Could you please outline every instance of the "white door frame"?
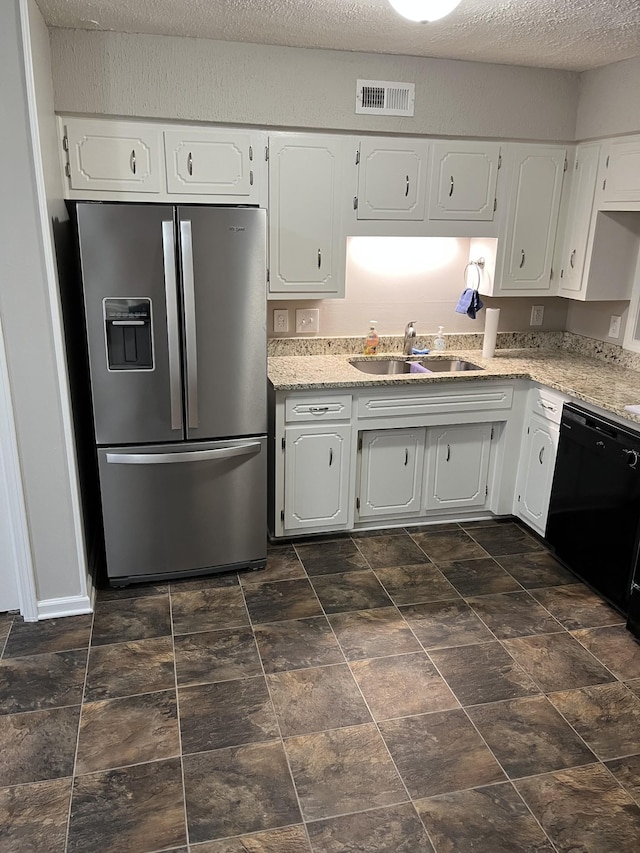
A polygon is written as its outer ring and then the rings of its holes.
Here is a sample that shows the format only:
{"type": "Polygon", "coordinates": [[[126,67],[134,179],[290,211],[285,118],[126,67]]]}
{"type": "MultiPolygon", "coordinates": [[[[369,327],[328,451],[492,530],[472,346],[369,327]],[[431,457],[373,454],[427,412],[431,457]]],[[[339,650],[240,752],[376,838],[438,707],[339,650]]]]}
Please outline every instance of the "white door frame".
{"type": "Polygon", "coordinates": [[[5,570],[13,574],[13,579],[17,593],[17,604],[25,621],[37,621],[38,613],[33,567],[18,450],[9,378],[1,316],[0,318],[0,476],[3,481],[0,485],[6,497],[8,525],[9,529],[8,546],[0,552],[0,559],[4,567],[0,572],[3,578],[5,570]]]}

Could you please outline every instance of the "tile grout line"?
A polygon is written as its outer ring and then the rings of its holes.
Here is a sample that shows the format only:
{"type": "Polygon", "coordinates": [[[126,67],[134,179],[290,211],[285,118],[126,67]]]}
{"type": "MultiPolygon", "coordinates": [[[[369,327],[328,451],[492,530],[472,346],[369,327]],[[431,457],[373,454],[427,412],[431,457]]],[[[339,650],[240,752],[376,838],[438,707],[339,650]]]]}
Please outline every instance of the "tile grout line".
{"type": "Polygon", "coordinates": [[[94,622],[95,621],[96,603],[94,598],[93,611],[91,617],[91,623],[87,648],[87,656],[85,668],[85,674],[82,687],[80,702],[80,712],[78,718],[78,724],[74,757],[71,780],[69,806],[65,839],[64,850],[68,851],[69,838],[75,782],[76,778],[77,759],[78,755],[85,693],[88,674],[89,663],[91,652],[94,622]]]}
{"type": "Polygon", "coordinates": [[[311,850],[311,843],[306,824],[299,795],[295,781],[281,728],[280,723],[273,700],[268,678],[264,666],[255,634],[254,625],[247,604],[242,583],[240,587],[251,631],[256,652],[261,669],[264,681],[279,735],[280,743],[286,762],[293,791],[295,795],[299,811],[301,823],[304,829],[304,833],[309,845],[309,850],[311,850]]]}
{"type": "Polygon", "coordinates": [[[181,779],[183,798],[183,803],[185,834],[185,841],[188,850],[190,845],[189,834],[185,780],[181,729],[180,700],[178,685],[174,627],[173,616],[173,606],[171,588],[169,587],[168,599],[169,603],[169,616],[171,632],[172,651],[174,675],[174,685],[176,700],[176,716],[181,779]]]}

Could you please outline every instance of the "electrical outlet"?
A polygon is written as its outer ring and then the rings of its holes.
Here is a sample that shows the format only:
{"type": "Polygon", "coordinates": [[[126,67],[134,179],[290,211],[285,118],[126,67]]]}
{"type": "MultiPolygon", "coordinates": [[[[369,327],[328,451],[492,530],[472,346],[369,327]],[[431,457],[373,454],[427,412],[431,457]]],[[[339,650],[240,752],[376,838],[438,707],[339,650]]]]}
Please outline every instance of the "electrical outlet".
{"type": "Polygon", "coordinates": [[[544,310],[544,306],[537,306],[533,305],[531,309],[530,326],[541,326],[543,323],[544,310]]]}
{"type": "Polygon", "coordinates": [[[296,309],[296,333],[319,333],[319,309],[296,309]]]}
{"type": "Polygon", "coordinates": [[[289,331],[289,316],[288,309],[274,309],[273,316],[273,328],[274,332],[284,333],[289,331]]]}
{"type": "Polygon", "coordinates": [[[609,329],[608,336],[612,338],[619,338],[621,329],[621,316],[612,315],[610,319],[610,325],[609,329]]]}

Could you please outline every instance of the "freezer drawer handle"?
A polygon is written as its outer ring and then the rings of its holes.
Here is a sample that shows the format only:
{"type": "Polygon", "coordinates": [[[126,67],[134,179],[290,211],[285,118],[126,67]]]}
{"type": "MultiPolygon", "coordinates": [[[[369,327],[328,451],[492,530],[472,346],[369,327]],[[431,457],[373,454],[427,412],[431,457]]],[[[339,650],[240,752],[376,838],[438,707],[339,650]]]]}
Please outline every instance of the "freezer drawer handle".
{"type": "Polygon", "coordinates": [[[176,267],[174,230],[172,221],[162,221],[162,235],[164,270],[168,349],[171,430],[182,430],[182,410],[180,372],[179,332],[176,280],[176,267]]]}
{"type": "Polygon", "coordinates": [[[151,454],[106,453],[106,463],[115,464],[129,464],[133,465],[146,464],[167,464],[221,460],[237,456],[254,455],[260,452],[261,445],[258,441],[250,444],[240,446],[198,451],[151,454]]]}

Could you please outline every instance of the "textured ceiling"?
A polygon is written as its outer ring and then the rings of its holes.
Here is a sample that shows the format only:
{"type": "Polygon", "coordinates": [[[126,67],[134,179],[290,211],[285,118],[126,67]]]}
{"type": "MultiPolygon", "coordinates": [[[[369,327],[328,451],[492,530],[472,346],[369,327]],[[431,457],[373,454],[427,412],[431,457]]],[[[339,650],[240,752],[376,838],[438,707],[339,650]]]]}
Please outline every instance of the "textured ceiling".
{"type": "Polygon", "coordinates": [[[640,55],[640,0],[464,0],[450,16],[431,24],[413,24],[399,17],[384,0],[36,0],[49,26],[196,37],[229,41],[459,59],[581,71],[640,55]]]}

